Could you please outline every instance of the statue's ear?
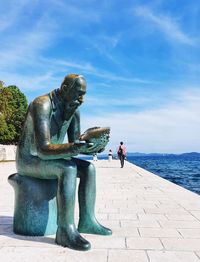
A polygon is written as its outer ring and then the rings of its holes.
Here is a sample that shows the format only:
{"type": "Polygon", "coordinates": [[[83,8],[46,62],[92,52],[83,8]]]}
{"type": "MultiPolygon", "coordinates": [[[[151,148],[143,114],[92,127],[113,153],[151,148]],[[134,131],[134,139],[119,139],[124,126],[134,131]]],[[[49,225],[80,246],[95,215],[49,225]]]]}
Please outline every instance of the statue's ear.
{"type": "Polygon", "coordinates": [[[62,87],[62,91],[66,94],[70,93],[69,92],[69,89],[67,85],[65,84],[63,84],[62,87]]]}
{"type": "Polygon", "coordinates": [[[68,85],[64,84],[62,86],[63,91],[66,91],[67,90],[67,86],[68,85]]]}

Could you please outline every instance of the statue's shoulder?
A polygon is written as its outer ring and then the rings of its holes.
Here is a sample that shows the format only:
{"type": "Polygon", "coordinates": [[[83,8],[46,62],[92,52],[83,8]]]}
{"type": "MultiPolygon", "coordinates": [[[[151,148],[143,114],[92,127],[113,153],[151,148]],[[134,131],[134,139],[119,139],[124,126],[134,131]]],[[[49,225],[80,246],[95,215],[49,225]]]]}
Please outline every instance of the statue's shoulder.
{"type": "Polygon", "coordinates": [[[40,96],[34,99],[33,102],[35,104],[41,104],[39,105],[45,104],[50,102],[49,97],[49,95],[47,94],[40,96]]]}
{"type": "Polygon", "coordinates": [[[50,110],[51,106],[51,102],[48,94],[44,95],[38,97],[33,100],[32,104],[33,108],[38,108],[39,110],[43,109],[44,110],[50,110]]]}

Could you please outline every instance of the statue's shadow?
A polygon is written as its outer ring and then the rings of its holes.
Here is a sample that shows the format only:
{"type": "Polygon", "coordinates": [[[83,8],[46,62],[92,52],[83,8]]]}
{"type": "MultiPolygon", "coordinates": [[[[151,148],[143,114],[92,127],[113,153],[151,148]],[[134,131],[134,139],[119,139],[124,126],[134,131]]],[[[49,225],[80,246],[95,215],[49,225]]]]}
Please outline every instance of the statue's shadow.
{"type": "Polygon", "coordinates": [[[17,239],[23,241],[39,242],[49,244],[56,245],[55,240],[55,236],[49,237],[51,236],[28,236],[18,235],[13,232],[13,217],[9,216],[0,216],[0,236],[2,235],[13,239],[17,239]]]}

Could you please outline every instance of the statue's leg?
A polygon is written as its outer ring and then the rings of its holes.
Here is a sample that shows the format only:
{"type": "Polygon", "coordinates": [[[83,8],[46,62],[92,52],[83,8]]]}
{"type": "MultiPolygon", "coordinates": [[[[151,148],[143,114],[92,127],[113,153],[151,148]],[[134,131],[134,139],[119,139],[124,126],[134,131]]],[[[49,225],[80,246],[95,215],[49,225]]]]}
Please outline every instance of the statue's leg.
{"type": "Polygon", "coordinates": [[[90,243],[82,237],[77,230],[74,223],[74,215],[75,199],[76,187],[77,169],[76,164],[72,161],[62,159],[52,160],[42,160],[36,157],[30,157],[27,164],[25,160],[18,163],[17,167],[20,174],[27,176],[44,179],[52,179],[58,178],[57,200],[57,204],[58,216],[57,221],[58,227],[56,235],[56,243],[62,246],[67,247],[78,250],[86,250],[90,249],[90,243]]]}
{"type": "Polygon", "coordinates": [[[96,188],[96,171],[94,165],[90,162],[79,159],[74,159],[72,160],[76,162],[78,170],[78,175],[80,179],[79,187],[78,191],[79,205],[79,220],[78,231],[82,233],[98,234],[103,235],[111,235],[112,231],[109,229],[103,226],[96,220],[95,213],[96,188]]]}
{"type": "Polygon", "coordinates": [[[69,247],[73,249],[80,250],[87,250],[91,247],[89,242],[82,237],[77,230],[74,223],[74,217],[75,197],[76,187],[77,169],[75,164],[71,161],[60,161],[61,167],[61,171],[58,177],[57,205],[58,207],[58,227],[56,235],[56,243],[60,245],[69,247]]]}

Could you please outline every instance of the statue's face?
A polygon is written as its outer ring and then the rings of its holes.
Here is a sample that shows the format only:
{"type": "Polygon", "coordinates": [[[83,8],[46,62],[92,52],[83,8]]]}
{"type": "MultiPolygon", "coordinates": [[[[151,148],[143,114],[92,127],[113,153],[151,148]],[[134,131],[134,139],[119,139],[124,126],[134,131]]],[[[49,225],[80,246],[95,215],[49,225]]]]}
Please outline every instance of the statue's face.
{"type": "Polygon", "coordinates": [[[85,93],[86,95],[86,83],[85,79],[81,77],[77,79],[73,87],[68,92],[64,94],[65,98],[64,98],[68,103],[67,102],[68,106],[72,109],[75,109],[83,103],[84,99],[83,100],[85,93]]]}

